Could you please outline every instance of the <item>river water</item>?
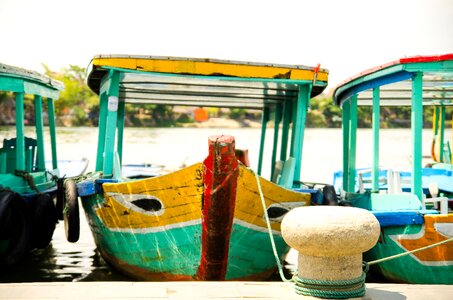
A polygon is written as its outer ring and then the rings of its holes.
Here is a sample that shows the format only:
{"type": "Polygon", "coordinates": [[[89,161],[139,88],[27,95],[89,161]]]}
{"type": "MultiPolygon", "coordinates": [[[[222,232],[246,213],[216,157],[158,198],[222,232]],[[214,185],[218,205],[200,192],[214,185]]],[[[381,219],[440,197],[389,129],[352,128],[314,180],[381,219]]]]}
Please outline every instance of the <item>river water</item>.
{"type": "MultiPolygon", "coordinates": [[[[123,163],[151,163],[162,164],[171,169],[201,161],[207,156],[208,136],[224,134],[235,136],[237,148],[249,150],[251,167],[256,170],[260,139],[260,129],[256,128],[126,128],[125,133],[123,156],[123,163]]],[[[130,280],[109,267],[98,254],[81,206],[81,229],[79,242],[73,244],[66,241],[63,222],[58,223],[51,244],[45,250],[35,250],[20,263],[11,268],[0,270],[0,282],[78,281],[115,281],[130,280]]],[[[342,166],[342,129],[307,129],[305,135],[301,177],[302,181],[332,183],[334,171],[340,170],[342,166]]],[[[85,157],[89,159],[88,171],[93,171],[96,157],[97,128],[80,127],[78,128],[57,128],[58,152],[58,159],[78,159],[85,157]]],[[[411,154],[411,132],[407,129],[382,129],[381,134],[381,164],[389,167],[409,165],[411,154]]],[[[372,156],[371,129],[358,129],[357,166],[365,166],[372,156]]],[[[268,178],[270,174],[269,170],[273,130],[269,129],[266,136],[265,156],[269,158],[263,162],[263,176],[268,178]]],[[[427,129],[423,131],[424,150],[422,155],[429,155],[432,137],[431,130],[427,129]]],[[[15,129],[11,127],[0,127],[0,140],[14,136],[15,129]]],[[[33,137],[34,128],[26,127],[26,135],[33,137]]],[[[50,157],[50,149],[46,147],[46,158],[50,157]]],[[[451,142],[451,130],[447,130],[447,136],[451,142]]],[[[48,132],[45,138],[48,140],[48,132]]]]}

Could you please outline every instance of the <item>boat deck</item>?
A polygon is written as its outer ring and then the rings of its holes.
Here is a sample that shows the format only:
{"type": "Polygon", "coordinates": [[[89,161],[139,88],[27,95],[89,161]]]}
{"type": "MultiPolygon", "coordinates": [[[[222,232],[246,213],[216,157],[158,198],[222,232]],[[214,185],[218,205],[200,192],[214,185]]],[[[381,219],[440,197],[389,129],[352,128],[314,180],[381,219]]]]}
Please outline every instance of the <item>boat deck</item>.
{"type": "MultiPolygon", "coordinates": [[[[276,282],[53,282],[51,283],[18,283],[0,284],[0,299],[131,299],[243,299],[320,299],[312,297],[299,295],[294,292],[294,285],[290,283],[276,282]]],[[[386,300],[413,299],[424,299],[449,300],[453,294],[453,285],[420,285],[398,284],[386,284],[368,283],[366,287],[366,295],[360,299],[386,300]]]]}

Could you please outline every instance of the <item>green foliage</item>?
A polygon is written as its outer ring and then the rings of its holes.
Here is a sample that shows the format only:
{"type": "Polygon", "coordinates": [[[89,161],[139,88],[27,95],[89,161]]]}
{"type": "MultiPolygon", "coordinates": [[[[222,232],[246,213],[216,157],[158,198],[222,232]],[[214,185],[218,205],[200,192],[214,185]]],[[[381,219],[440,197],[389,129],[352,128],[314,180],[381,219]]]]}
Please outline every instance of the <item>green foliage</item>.
{"type": "Polygon", "coordinates": [[[71,65],[67,68],[62,69],[59,73],[53,72],[44,64],[45,74],[64,83],[65,89],[60,95],[59,99],[55,103],[55,110],[57,118],[57,122],[61,125],[70,126],[93,125],[91,118],[95,117],[90,113],[98,103],[97,97],[86,84],[86,70],[82,67],[71,65]]]}
{"type": "Polygon", "coordinates": [[[310,108],[307,114],[307,127],[320,127],[318,128],[326,127],[330,128],[335,127],[341,127],[341,109],[337,106],[333,104],[332,98],[316,98],[311,100],[310,104],[310,108]]]}
{"type": "Polygon", "coordinates": [[[237,119],[244,118],[247,112],[247,110],[242,108],[231,108],[229,114],[228,113],[229,118],[237,120],[237,119]]]}

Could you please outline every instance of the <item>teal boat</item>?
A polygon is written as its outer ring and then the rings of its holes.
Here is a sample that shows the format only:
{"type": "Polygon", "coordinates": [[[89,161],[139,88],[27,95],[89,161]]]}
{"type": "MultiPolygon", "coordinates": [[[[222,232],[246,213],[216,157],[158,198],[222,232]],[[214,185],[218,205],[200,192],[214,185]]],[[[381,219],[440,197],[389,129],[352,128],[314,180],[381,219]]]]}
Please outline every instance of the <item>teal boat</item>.
{"type": "Polygon", "coordinates": [[[347,80],[334,89],[334,102],[343,109],[343,171],[335,174],[335,186],[341,195],[341,203],[370,210],[379,220],[381,227],[381,237],[376,246],[365,254],[365,260],[371,264],[371,271],[378,272],[391,281],[419,284],[453,284],[453,172],[451,161],[450,141],[447,140],[446,117],[447,108],[453,106],[453,53],[435,56],[421,56],[404,58],[363,72],[357,76],[347,80]],[[411,150],[411,162],[407,170],[403,166],[404,162],[398,167],[386,167],[380,165],[380,112],[382,107],[391,105],[408,106],[411,110],[411,121],[412,141],[408,146],[411,150]],[[373,151],[369,153],[364,153],[357,149],[357,126],[358,118],[357,109],[358,105],[367,105],[372,107],[372,121],[373,151]],[[430,145],[432,141],[423,141],[422,136],[423,123],[426,117],[423,112],[425,106],[432,106],[436,110],[434,121],[435,142],[433,148],[437,148],[437,161],[423,162],[422,148],[430,145]],[[368,157],[369,165],[356,166],[357,156],[359,154],[368,157]],[[401,257],[389,259],[396,255],[401,257]]]}
{"type": "Polygon", "coordinates": [[[52,238],[59,215],[62,211],[61,204],[59,211],[54,204],[59,190],[57,182],[61,175],[57,165],[57,146],[54,113],[54,102],[65,87],[62,83],[35,72],[3,64],[0,64],[0,92],[15,99],[15,135],[10,138],[5,138],[0,149],[0,266],[13,265],[25,256],[31,249],[47,247],[52,238]],[[32,104],[35,121],[35,136],[25,136],[24,125],[24,115],[27,110],[24,104],[26,97],[33,97],[32,104]],[[45,107],[47,105],[50,138],[47,142],[51,151],[50,168],[46,168],[44,123],[45,107]]]}
{"type": "MultiPolygon", "coordinates": [[[[100,98],[99,135],[96,166],[96,172],[77,182],[78,191],[97,247],[103,258],[118,270],[134,278],[145,280],[263,280],[268,278],[278,269],[269,234],[274,238],[278,259],[282,259],[289,250],[280,233],[280,223],[283,215],[292,208],[323,200],[322,192],[314,189],[297,189],[300,185],[301,162],[306,112],[311,98],[321,93],[327,85],[328,72],[318,67],[294,66],[206,59],[144,56],[101,55],[92,60],[87,83],[100,98]],[[217,136],[206,136],[207,146],[200,145],[200,150],[209,154],[205,161],[165,174],[142,173],[127,178],[122,158],[128,155],[123,149],[125,104],[144,104],[186,105],[193,108],[208,107],[258,109],[263,111],[262,136],[257,171],[250,169],[244,154],[236,156],[233,136],[223,136],[221,130],[217,136]],[[273,155],[269,159],[274,167],[270,178],[266,179],[261,176],[266,128],[271,119],[274,126],[273,155]],[[280,137],[279,124],[283,129],[280,137]]],[[[177,148],[184,152],[184,145],[191,142],[189,135],[177,148]]]]}

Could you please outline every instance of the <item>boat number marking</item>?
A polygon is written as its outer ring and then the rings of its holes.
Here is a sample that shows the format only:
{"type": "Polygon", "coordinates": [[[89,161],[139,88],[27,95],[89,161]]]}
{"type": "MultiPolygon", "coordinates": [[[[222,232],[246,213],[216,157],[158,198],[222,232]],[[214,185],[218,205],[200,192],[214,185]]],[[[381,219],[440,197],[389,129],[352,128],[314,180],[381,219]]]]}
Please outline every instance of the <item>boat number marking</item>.
{"type": "Polygon", "coordinates": [[[109,96],[108,101],[108,111],[112,111],[113,112],[118,110],[118,97],[114,96],[109,96]]]}

